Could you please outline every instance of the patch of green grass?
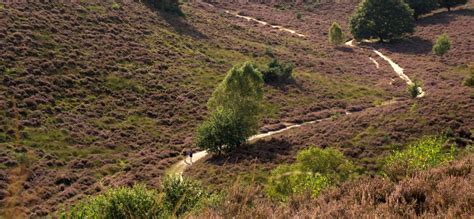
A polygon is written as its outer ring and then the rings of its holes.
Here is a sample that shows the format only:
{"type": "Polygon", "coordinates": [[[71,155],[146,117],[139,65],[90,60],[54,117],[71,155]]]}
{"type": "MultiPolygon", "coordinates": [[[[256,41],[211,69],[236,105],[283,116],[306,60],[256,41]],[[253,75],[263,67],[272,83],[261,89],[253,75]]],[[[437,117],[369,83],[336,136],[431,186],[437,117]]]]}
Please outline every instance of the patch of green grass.
{"type": "Polygon", "coordinates": [[[121,5],[116,2],[113,2],[111,6],[111,9],[116,10],[121,9],[121,5]]]}
{"type": "Polygon", "coordinates": [[[95,12],[101,14],[106,12],[106,9],[103,7],[99,5],[88,5],[90,6],[86,6],[86,9],[89,11],[95,12]]]}
{"type": "Polygon", "coordinates": [[[145,92],[145,88],[143,87],[135,81],[131,79],[128,79],[114,75],[113,76],[112,74],[107,76],[106,81],[106,87],[114,91],[119,91],[124,90],[135,91],[133,92],[141,93],[145,92]]]}
{"type": "Polygon", "coordinates": [[[450,149],[446,149],[447,138],[443,136],[435,137],[431,136],[429,137],[425,137],[415,142],[408,145],[404,150],[396,151],[385,160],[384,170],[387,175],[394,179],[400,179],[418,170],[424,170],[428,168],[437,166],[446,162],[454,159],[455,151],[454,145],[451,145],[450,149]]]}

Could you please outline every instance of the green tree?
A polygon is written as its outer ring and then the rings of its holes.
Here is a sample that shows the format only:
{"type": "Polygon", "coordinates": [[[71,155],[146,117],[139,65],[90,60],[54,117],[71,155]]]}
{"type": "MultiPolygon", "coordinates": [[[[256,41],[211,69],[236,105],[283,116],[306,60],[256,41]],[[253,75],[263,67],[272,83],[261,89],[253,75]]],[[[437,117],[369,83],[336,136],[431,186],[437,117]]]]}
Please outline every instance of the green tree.
{"type": "Polygon", "coordinates": [[[230,70],[225,78],[218,86],[214,92],[208,103],[208,109],[210,112],[210,117],[198,128],[197,135],[197,144],[199,147],[220,153],[224,150],[229,151],[243,143],[247,138],[256,133],[259,126],[262,110],[263,88],[263,80],[262,75],[251,63],[246,63],[241,66],[234,67],[230,70]]]}
{"type": "Polygon", "coordinates": [[[440,7],[444,7],[448,9],[448,11],[451,11],[451,8],[457,6],[466,4],[469,1],[467,0],[439,0],[439,5],[440,7]]]}
{"type": "Polygon", "coordinates": [[[331,44],[335,45],[339,45],[343,43],[344,39],[344,35],[340,26],[337,22],[333,22],[330,28],[329,33],[329,40],[331,44]]]}
{"type": "Polygon", "coordinates": [[[413,10],[402,0],[363,0],[359,5],[350,19],[350,26],[351,32],[355,39],[358,40],[376,38],[380,39],[382,41],[400,37],[407,33],[413,33],[415,28],[413,16],[413,10]]]}
{"type": "Polygon", "coordinates": [[[417,19],[421,15],[429,13],[438,7],[438,0],[406,0],[406,2],[414,11],[414,18],[417,19]]]}
{"type": "Polygon", "coordinates": [[[155,9],[163,11],[177,14],[182,15],[182,12],[179,6],[179,0],[143,0],[145,4],[155,9]]]}
{"type": "Polygon", "coordinates": [[[446,34],[441,34],[437,39],[437,40],[432,49],[435,54],[439,56],[446,54],[451,47],[451,42],[449,38],[446,34]]]}

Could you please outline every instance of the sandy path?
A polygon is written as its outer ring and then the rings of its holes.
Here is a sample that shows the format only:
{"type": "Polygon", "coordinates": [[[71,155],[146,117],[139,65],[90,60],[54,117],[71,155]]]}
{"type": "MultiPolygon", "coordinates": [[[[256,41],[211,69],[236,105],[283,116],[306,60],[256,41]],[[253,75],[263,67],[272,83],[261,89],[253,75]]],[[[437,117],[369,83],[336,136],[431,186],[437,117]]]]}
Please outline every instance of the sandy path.
{"type": "MultiPolygon", "coordinates": [[[[191,166],[196,162],[202,159],[209,154],[206,150],[205,150],[193,154],[193,163],[190,163],[188,158],[187,157],[170,167],[167,172],[169,174],[173,174],[182,175],[182,174],[187,167],[191,166]]],[[[312,124],[323,121],[329,120],[332,118],[324,118],[326,119],[322,119],[306,122],[299,124],[294,124],[278,130],[272,131],[265,133],[258,134],[250,137],[247,141],[250,142],[254,142],[258,140],[278,134],[289,130],[292,129],[301,127],[307,125],[312,124]]],[[[346,111],[345,115],[349,115],[351,113],[346,111]]]]}
{"type": "Polygon", "coordinates": [[[303,34],[301,34],[297,32],[294,30],[286,28],[281,26],[275,25],[271,25],[268,23],[264,21],[259,20],[255,18],[250,17],[237,14],[238,13],[233,13],[227,10],[226,9],[225,13],[230,14],[237,17],[244,19],[248,21],[253,21],[265,26],[269,26],[274,29],[278,29],[278,30],[290,33],[300,37],[307,37],[303,34]]]}
{"type": "MultiPolygon", "coordinates": [[[[388,57],[384,55],[384,54],[377,50],[373,49],[373,52],[383,59],[389,63],[397,75],[409,85],[413,85],[414,84],[412,80],[405,74],[404,73],[404,69],[402,68],[396,63],[388,57]]],[[[418,87],[419,96],[418,94],[417,98],[419,98],[425,96],[425,93],[421,87],[418,87]]],[[[352,40],[345,43],[346,46],[355,47],[353,40],[352,40]]],[[[375,59],[371,58],[370,58],[376,65],[378,69],[379,67],[379,66],[375,59]]]]}

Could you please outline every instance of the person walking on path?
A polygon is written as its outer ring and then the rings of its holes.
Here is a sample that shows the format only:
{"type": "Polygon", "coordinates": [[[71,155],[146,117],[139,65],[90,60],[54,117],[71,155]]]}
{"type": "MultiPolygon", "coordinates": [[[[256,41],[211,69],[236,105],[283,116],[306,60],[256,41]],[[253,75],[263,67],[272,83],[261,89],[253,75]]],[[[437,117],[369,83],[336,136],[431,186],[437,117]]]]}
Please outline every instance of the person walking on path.
{"type": "Polygon", "coordinates": [[[191,149],[188,154],[190,160],[191,166],[193,164],[192,157],[193,157],[193,153],[192,149],[191,149]]]}

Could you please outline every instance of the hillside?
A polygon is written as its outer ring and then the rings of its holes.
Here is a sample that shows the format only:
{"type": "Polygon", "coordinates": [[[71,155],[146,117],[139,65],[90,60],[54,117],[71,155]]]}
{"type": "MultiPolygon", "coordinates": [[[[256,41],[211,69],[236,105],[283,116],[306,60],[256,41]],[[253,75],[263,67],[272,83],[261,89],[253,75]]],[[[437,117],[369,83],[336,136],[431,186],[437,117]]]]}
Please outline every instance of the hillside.
{"type": "MultiPolygon", "coordinates": [[[[330,3],[314,6],[302,5],[281,9],[265,4],[206,3],[198,1],[180,4],[185,17],[160,11],[139,2],[125,3],[82,1],[78,3],[0,3],[0,189],[1,213],[18,212],[25,217],[45,216],[92,195],[100,194],[110,188],[143,183],[153,188],[159,187],[167,169],[182,159],[186,150],[198,150],[195,144],[196,127],[209,115],[205,104],[231,67],[251,60],[261,70],[274,58],[295,64],[294,81],[284,84],[265,84],[264,89],[264,113],[260,133],[265,133],[305,122],[319,121],[272,135],[244,145],[225,157],[207,156],[185,171],[185,176],[198,180],[213,190],[219,190],[235,183],[238,178],[249,178],[250,170],[260,178],[265,178],[270,170],[280,164],[293,162],[298,151],[313,145],[323,148],[334,147],[372,176],[380,170],[380,160],[395,150],[426,135],[449,134],[450,142],[461,150],[472,144],[474,137],[474,95],[472,87],[462,86],[462,82],[474,69],[474,45],[472,41],[474,6],[472,2],[451,12],[439,10],[417,21],[415,34],[408,39],[385,44],[361,43],[354,47],[347,46],[335,47],[328,43],[327,29],[336,20],[348,34],[348,19],[357,3],[330,3]],[[414,99],[408,97],[406,82],[395,73],[393,67],[373,50],[379,51],[397,63],[412,80],[420,80],[426,96],[414,99]],[[452,40],[452,49],[443,58],[432,55],[431,48],[438,35],[447,32],[452,40]]],[[[472,159],[464,158],[459,164],[472,169],[472,159]]],[[[472,172],[461,177],[472,180],[472,172]]]]}

